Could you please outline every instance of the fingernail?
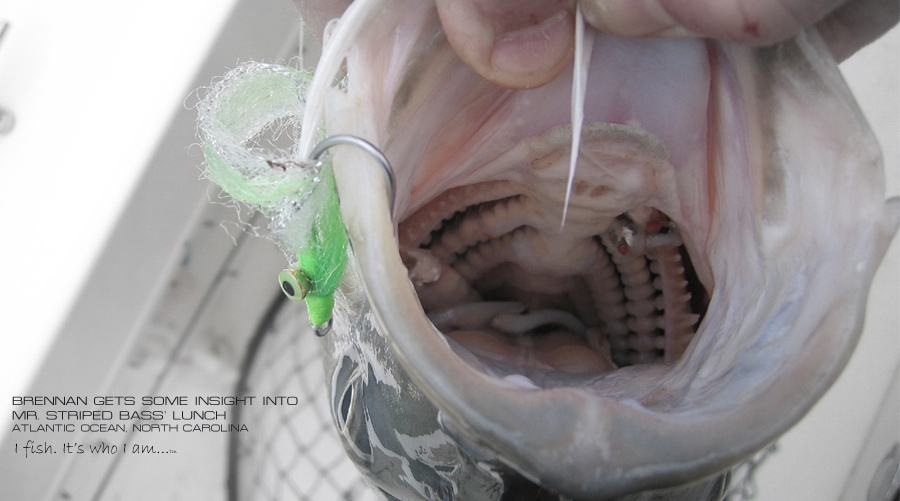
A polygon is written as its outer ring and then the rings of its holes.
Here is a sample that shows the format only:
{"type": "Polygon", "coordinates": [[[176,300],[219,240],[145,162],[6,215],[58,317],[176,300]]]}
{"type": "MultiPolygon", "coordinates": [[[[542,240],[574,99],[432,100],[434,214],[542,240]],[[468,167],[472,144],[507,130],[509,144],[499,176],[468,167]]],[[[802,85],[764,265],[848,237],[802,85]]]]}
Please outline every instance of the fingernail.
{"type": "Polygon", "coordinates": [[[561,11],[536,24],[498,35],[492,47],[490,65],[498,73],[533,83],[529,86],[542,85],[556,76],[567,66],[572,54],[574,39],[574,22],[571,14],[567,11],[561,11]]]}

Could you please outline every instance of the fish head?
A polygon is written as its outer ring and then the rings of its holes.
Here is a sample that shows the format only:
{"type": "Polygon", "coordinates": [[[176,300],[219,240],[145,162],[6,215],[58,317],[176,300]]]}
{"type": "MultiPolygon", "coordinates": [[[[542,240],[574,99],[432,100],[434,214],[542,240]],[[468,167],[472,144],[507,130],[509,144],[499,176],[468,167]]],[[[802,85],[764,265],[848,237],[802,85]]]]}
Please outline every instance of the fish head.
{"type": "Polygon", "coordinates": [[[613,499],[633,493],[698,482],[727,470],[778,438],[811,408],[841,372],[858,340],[870,281],[900,221],[900,200],[885,201],[879,147],[823,43],[811,32],[771,48],[753,48],[706,40],[625,39],[597,33],[591,43],[579,149],[572,151],[571,70],[537,89],[508,89],[484,80],[457,57],[448,44],[434,6],[426,1],[355,2],[330,31],[306,108],[313,121],[324,119],[327,135],[352,134],[377,146],[392,163],[393,186],[366,152],[348,147],[333,150],[334,177],[354,257],[336,298],[333,335],[328,339],[334,413],[351,455],[385,491],[441,499],[440,484],[450,479],[452,495],[470,478],[481,486],[469,492],[496,492],[488,484],[504,480],[497,464],[555,493],[577,499],[613,499]],[[408,487],[429,475],[428,489],[408,487]],[[569,163],[574,153],[576,169],[569,184],[569,163]],[[332,84],[342,70],[347,79],[332,84]]]}

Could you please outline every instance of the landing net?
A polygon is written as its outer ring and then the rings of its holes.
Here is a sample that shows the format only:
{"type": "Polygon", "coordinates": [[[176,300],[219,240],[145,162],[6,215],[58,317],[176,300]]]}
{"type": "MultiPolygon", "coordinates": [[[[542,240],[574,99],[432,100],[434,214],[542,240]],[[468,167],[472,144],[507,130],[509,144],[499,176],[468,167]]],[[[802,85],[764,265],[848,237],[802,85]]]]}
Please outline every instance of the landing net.
{"type": "Polygon", "coordinates": [[[346,456],[331,418],[322,363],[320,340],[312,333],[304,309],[295,305],[279,293],[247,347],[235,395],[241,396],[260,395],[280,395],[296,397],[296,401],[279,405],[233,406],[234,421],[247,423],[255,432],[231,434],[228,450],[228,501],[320,501],[339,500],[366,501],[379,499],[346,456]]]}

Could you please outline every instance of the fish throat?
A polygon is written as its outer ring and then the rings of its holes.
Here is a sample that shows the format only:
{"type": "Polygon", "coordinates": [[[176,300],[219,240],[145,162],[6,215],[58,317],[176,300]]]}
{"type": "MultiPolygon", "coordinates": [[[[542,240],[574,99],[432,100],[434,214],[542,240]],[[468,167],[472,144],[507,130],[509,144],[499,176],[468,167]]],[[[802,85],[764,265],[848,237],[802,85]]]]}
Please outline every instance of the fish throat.
{"type": "Polygon", "coordinates": [[[666,149],[654,137],[622,125],[586,123],[579,169],[573,183],[566,224],[560,229],[559,218],[565,206],[571,127],[560,126],[528,144],[531,161],[495,174],[496,178],[453,187],[434,195],[399,224],[401,254],[426,315],[464,358],[480,369],[500,378],[517,374],[540,386],[571,384],[630,365],[677,362],[688,346],[708,305],[708,294],[698,278],[681,236],[682,228],[665,212],[663,200],[673,201],[675,193],[660,194],[657,182],[673,172],[666,160],[666,149]]]}
{"type": "Polygon", "coordinates": [[[576,38],[581,51],[571,73],[537,90],[501,89],[479,78],[443,48],[405,69],[393,101],[384,144],[400,179],[402,207],[395,215],[401,255],[426,316],[469,364],[493,376],[523,375],[541,387],[576,385],[627,366],[677,362],[690,344],[708,306],[713,280],[705,255],[709,229],[706,194],[713,190],[703,169],[711,145],[709,116],[715,116],[714,50],[702,44],[673,45],[660,55],[628,40],[603,38],[600,51],[595,51],[592,32],[576,38]],[[681,89],[689,89],[677,103],[664,98],[681,89]]]}

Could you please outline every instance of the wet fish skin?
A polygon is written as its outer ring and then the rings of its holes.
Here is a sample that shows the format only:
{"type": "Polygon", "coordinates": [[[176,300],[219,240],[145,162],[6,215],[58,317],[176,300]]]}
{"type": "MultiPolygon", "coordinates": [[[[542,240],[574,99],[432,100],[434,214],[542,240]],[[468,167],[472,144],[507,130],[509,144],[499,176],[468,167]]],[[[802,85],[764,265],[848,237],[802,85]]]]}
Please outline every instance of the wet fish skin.
{"type": "MultiPolygon", "coordinates": [[[[455,499],[500,500],[503,494],[503,475],[510,475],[509,470],[496,461],[473,457],[442,429],[436,407],[417,387],[395,357],[374,324],[375,318],[361,288],[343,287],[338,293],[338,303],[347,307],[337,309],[332,334],[324,338],[325,348],[324,367],[331,383],[329,389],[334,419],[348,455],[357,467],[364,472],[369,483],[383,494],[398,499],[448,500],[455,499]]],[[[352,261],[344,282],[358,283],[357,270],[352,261]]]]}

